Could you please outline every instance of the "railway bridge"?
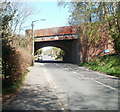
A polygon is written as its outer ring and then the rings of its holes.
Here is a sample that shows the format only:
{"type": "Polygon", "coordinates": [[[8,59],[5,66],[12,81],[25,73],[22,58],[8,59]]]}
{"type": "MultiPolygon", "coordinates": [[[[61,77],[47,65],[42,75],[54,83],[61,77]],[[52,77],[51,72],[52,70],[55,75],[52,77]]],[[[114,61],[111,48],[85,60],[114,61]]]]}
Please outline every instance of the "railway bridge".
{"type": "Polygon", "coordinates": [[[80,63],[80,44],[79,37],[76,33],[76,30],[74,26],[65,26],[63,27],[58,27],[43,29],[35,30],[34,33],[34,51],[36,52],[38,49],[49,46],[57,47],[61,49],[65,52],[65,54],[63,58],[64,63],[65,62],[77,64],[80,63]]]}

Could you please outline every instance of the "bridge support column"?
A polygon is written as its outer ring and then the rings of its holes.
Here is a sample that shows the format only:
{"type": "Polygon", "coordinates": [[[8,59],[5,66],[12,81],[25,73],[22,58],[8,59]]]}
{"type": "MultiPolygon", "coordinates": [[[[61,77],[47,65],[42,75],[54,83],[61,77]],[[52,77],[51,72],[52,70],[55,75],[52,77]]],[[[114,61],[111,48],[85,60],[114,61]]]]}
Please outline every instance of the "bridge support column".
{"type": "Polygon", "coordinates": [[[72,62],[71,58],[72,60],[72,50],[70,49],[67,51],[65,51],[65,54],[63,58],[63,61],[67,63],[71,63],[72,62]]]}
{"type": "Polygon", "coordinates": [[[78,38],[77,40],[73,40],[72,45],[72,63],[75,64],[79,64],[80,62],[80,40],[78,38]]]}

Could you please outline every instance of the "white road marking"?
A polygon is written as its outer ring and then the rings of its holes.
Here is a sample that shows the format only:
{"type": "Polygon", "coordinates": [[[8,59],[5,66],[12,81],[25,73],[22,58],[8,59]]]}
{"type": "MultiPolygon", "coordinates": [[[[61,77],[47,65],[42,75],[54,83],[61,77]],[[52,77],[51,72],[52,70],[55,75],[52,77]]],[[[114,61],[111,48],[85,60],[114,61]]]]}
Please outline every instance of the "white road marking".
{"type": "MultiPolygon", "coordinates": [[[[92,81],[104,86],[113,90],[117,90],[117,89],[112,87],[100,82],[95,80],[91,78],[88,78],[83,75],[76,72],[72,72],[82,77],[86,77],[84,78],[87,79],[92,80],[92,81]]],[[[64,68],[64,69],[69,70],[68,68],[64,68]]],[[[42,63],[41,65],[43,65],[42,63]]]]}
{"type": "Polygon", "coordinates": [[[109,88],[113,90],[117,90],[117,89],[107,85],[98,81],[91,79],[89,79],[97,83],[109,88]]]}
{"type": "Polygon", "coordinates": [[[83,77],[85,76],[76,72],[72,72],[82,77],[83,77]]]}
{"type": "Polygon", "coordinates": [[[114,78],[114,79],[118,79],[118,77],[105,74],[106,73],[101,73],[96,71],[93,72],[98,74],[96,75],[103,75],[104,74],[105,77],[114,78]]]}
{"type": "MultiPolygon", "coordinates": [[[[92,80],[92,81],[102,85],[113,90],[117,90],[117,89],[107,85],[98,81],[94,80],[91,78],[84,77],[86,78],[84,79],[88,79],[92,80]]],[[[85,76],[76,72],[72,72],[82,77],[83,77],[85,76]]]]}

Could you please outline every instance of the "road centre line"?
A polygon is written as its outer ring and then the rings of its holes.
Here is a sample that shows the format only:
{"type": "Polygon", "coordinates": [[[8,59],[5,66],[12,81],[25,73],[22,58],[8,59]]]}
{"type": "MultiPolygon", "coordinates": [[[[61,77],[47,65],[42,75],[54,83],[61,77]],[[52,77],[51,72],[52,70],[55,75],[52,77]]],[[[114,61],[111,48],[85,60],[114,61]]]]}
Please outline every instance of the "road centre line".
{"type": "Polygon", "coordinates": [[[91,81],[95,82],[104,86],[113,90],[117,90],[117,89],[107,85],[95,80],[91,79],[89,80],[93,80],[91,81]]]}
{"type": "MultiPolygon", "coordinates": [[[[92,79],[93,78],[84,78],[87,79],[93,80],[92,81],[104,86],[113,90],[117,90],[117,89],[107,85],[100,82],[92,79]]],[[[85,76],[76,72],[72,72],[82,77],[83,77],[85,76]]]]}
{"type": "Polygon", "coordinates": [[[82,77],[83,77],[85,76],[76,72],[72,72],[82,77]]]}
{"type": "MultiPolygon", "coordinates": [[[[76,72],[72,72],[82,77],[85,77],[85,79],[89,79],[96,83],[97,83],[104,86],[113,90],[117,90],[117,89],[107,85],[98,81],[94,80],[91,78],[87,78],[83,75],[76,72]]],[[[68,68],[64,68],[64,69],[69,70],[68,68]]],[[[42,65],[43,65],[43,64],[42,63],[42,65]]]]}

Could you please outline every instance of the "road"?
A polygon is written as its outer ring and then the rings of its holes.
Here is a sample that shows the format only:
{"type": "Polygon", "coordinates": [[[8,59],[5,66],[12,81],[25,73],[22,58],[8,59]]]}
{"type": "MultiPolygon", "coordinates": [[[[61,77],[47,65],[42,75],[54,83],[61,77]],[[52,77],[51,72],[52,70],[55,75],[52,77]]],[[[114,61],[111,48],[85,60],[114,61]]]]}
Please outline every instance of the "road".
{"type": "Polygon", "coordinates": [[[107,75],[91,71],[92,70],[88,70],[83,67],[80,67],[76,65],[71,64],[55,63],[42,63],[41,66],[43,66],[44,70],[45,70],[50,83],[55,90],[58,97],[60,101],[63,105],[65,109],[74,110],[118,110],[118,79],[114,77],[111,77],[107,75]]]}
{"type": "MultiPolygon", "coordinates": [[[[3,105],[3,110],[118,110],[118,79],[115,77],[110,76],[96,72],[94,72],[83,67],[79,67],[79,66],[73,64],[63,63],[58,63],[57,60],[54,64],[52,60],[50,64],[48,61],[44,62],[36,62],[34,66],[31,70],[27,77],[27,78],[24,84],[13,101],[10,102],[3,105]]],[[[118,111],[113,111],[116,112],[118,111]]]]}

